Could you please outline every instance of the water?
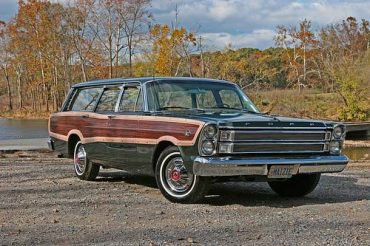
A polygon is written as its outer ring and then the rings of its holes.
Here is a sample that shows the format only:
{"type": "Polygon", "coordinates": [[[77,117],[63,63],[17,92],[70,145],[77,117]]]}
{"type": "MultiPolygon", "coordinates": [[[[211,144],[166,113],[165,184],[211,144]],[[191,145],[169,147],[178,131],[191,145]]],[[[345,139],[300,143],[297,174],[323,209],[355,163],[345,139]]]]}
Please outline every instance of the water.
{"type": "Polygon", "coordinates": [[[45,138],[49,137],[48,136],[48,120],[27,120],[21,119],[23,120],[11,119],[0,119],[0,140],[21,139],[45,138]]]}
{"type": "Polygon", "coordinates": [[[344,154],[348,156],[351,160],[370,160],[370,147],[346,147],[343,151],[344,154]]]}

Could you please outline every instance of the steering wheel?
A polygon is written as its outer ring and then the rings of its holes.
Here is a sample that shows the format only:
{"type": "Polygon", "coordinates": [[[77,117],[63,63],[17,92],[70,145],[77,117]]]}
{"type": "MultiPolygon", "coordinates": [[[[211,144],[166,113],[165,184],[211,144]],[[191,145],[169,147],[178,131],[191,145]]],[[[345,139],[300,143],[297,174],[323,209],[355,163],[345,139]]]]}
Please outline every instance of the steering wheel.
{"type": "Polygon", "coordinates": [[[221,103],[222,107],[229,108],[230,108],[230,105],[229,105],[225,103],[221,103]]]}

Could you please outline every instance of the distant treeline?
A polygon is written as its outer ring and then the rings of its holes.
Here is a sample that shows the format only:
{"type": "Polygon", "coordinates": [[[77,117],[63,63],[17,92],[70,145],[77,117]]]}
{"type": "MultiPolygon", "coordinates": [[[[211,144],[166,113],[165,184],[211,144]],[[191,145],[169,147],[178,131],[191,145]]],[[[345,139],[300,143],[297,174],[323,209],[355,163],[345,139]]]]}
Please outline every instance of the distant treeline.
{"type": "Polygon", "coordinates": [[[0,103],[0,111],[28,110],[34,112],[50,112],[58,109],[71,85],[77,82],[103,78],[138,76],[187,76],[216,78],[234,81],[243,88],[252,91],[268,90],[274,88],[285,88],[296,89],[298,94],[303,88],[309,88],[324,92],[338,93],[342,99],[343,104],[331,106],[340,108],[340,118],[346,120],[363,120],[369,117],[370,79],[370,36],[369,21],[363,20],[359,21],[352,17],[337,23],[313,31],[309,20],[302,20],[295,26],[277,26],[275,40],[276,47],[263,50],[249,48],[233,49],[231,44],[223,50],[211,52],[207,44],[211,40],[204,40],[199,34],[178,26],[176,19],[173,23],[160,25],[155,23],[150,10],[150,0],[76,0],[66,5],[51,2],[47,0],[20,0],[17,14],[8,22],[0,21],[0,103]]]}

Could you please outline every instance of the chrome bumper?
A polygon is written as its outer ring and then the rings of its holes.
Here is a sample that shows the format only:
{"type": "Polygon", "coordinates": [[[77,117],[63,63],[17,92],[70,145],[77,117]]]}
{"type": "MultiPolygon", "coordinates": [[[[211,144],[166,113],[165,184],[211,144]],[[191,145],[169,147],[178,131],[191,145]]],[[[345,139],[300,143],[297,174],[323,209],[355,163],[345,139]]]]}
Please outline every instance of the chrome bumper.
{"type": "Polygon", "coordinates": [[[268,175],[268,170],[271,165],[299,165],[298,172],[296,173],[323,173],[340,172],[344,170],[349,160],[346,156],[342,155],[338,156],[319,156],[299,158],[260,158],[256,159],[248,158],[224,157],[196,157],[193,163],[193,173],[200,176],[229,176],[252,175],[268,175]]]}
{"type": "Polygon", "coordinates": [[[50,138],[47,142],[48,146],[49,149],[53,151],[55,150],[54,143],[55,142],[51,139],[50,138]]]}

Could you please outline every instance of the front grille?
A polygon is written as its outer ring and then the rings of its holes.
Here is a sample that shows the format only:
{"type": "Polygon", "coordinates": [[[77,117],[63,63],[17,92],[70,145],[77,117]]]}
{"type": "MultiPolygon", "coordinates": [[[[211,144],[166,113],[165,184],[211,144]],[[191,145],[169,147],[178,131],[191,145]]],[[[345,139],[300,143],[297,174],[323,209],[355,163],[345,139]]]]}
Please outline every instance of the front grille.
{"type": "Polygon", "coordinates": [[[301,132],[292,132],[282,131],[278,132],[270,131],[252,131],[254,132],[240,131],[242,132],[236,132],[234,141],[254,141],[258,140],[267,141],[302,141],[300,140],[307,141],[320,141],[325,139],[325,132],[311,132],[307,131],[301,132]]]}
{"type": "Polygon", "coordinates": [[[231,130],[225,129],[220,131],[219,142],[219,153],[302,153],[323,152],[328,151],[328,147],[331,136],[331,132],[324,129],[286,129],[260,128],[262,129],[240,130],[231,130]]]}

